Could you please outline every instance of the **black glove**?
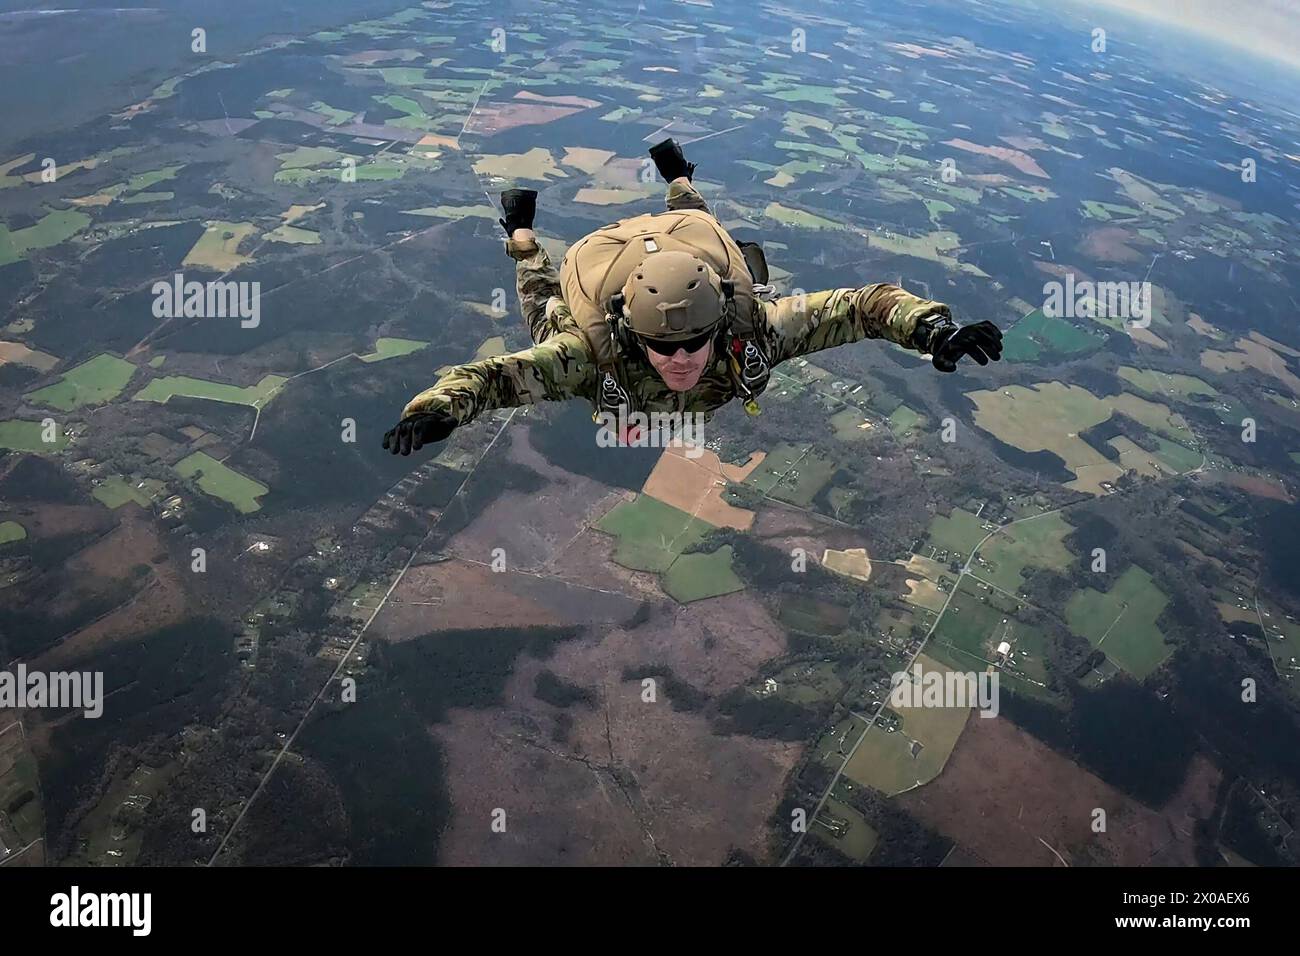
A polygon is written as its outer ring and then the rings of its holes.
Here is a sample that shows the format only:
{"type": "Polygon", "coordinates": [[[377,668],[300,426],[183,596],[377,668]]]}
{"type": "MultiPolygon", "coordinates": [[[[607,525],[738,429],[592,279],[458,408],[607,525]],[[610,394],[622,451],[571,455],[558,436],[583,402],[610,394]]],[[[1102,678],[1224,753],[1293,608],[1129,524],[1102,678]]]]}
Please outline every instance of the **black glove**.
{"type": "Polygon", "coordinates": [[[506,232],[508,237],[512,235],[514,230],[522,228],[532,229],[535,215],[537,192],[533,190],[515,188],[503,192],[501,196],[502,206],[505,216],[498,220],[506,232]]]}
{"type": "Polygon", "coordinates": [[[957,362],[964,354],[969,356],[982,366],[987,365],[990,359],[994,361],[1000,360],[1002,351],[1002,333],[995,324],[989,321],[984,321],[968,326],[959,326],[954,323],[941,325],[933,331],[928,345],[934,367],[943,372],[955,372],[957,362]]]}
{"type": "Polygon", "coordinates": [[[394,454],[409,455],[413,449],[417,451],[427,444],[432,444],[446,439],[458,425],[457,421],[449,415],[440,411],[428,413],[416,413],[404,418],[383,436],[383,448],[394,454]]]}
{"type": "Polygon", "coordinates": [[[651,147],[649,153],[653,160],[657,169],[666,182],[670,182],[682,176],[692,179],[697,164],[686,162],[681,146],[674,139],[670,138],[651,147]]]}

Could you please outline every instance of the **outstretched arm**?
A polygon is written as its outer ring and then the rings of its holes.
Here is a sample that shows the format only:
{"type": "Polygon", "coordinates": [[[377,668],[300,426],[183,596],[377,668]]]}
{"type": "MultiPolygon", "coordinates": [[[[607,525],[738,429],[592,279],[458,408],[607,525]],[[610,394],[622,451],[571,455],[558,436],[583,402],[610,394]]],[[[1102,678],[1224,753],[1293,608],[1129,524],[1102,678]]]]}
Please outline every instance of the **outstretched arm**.
{"type": "Polygon", "coordinates": [[[403,419],[413,415],[435,413],[449,416],[458,425],[466,424],[487,410],[593,395],[596,371],[580,338],[572,333],[563,333],[552,337],[542,344],[514,353],[457,366],[449,370],[436,384],[415,396],[403,410],[403,419]]]}
{"type": "Polygon", "coordinates": [[[855,289],[843,288],[783,297],[772,303],[764,303],[769,330],[770,361],[774,364],[793,358],[867,338],[882,338],[919,352],[929,352],[934,330],[951,325],[951,314],[946,304],[921,298],[892,284],[878,283],[855,289]]]}

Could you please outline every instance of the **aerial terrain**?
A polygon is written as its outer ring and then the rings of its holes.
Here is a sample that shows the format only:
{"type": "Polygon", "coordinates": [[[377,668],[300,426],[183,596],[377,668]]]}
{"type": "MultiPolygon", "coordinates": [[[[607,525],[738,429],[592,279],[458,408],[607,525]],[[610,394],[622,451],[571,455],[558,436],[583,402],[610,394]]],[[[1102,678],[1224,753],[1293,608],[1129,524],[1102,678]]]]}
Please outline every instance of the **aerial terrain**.
{"type": "MultiPolygon", "coordinates": [[[[1278,865],[1300,858],[1300,325],[1300,84],[1276,85],[1180,52],[1181,39],[1114,13],[1022,3],[400,2],[331,2],[229,28],[187,9],[140,27],[175,50],[127,78],[107,74],[84,102],[15,112],[0,141],[0,668],[104,673],[103,717],[52,709],[0,710],[0,865],[1278,865]],[[728,406],[709,423],[704,450],[599,447],[584,403],[495,410],[410,459],[379,448],[407,401],[451,366],[527,347],[496,198],[512,185],[539,190],[537,231],[555,261],[586,232],[664,203],[646,148],[671,135],[698,166],[695,183],[735,238],[762,242],[781,294],[891,282],[950,305],[960,321],[995,320],[1005,333],[1004,361],[943,376],[913,351],[871,340],[779,365],[754,417],[728,406]],[[1000,713],[890,705],[891,674],[915,667],[999,674],[1000,713]],[[258,284],[257,317],[160,313],[158,287],[186,281],[258,284]],[[1099,304],[1098,283],[1146,284],[1150,297],[1135,321],[1099,304]]],[[[71,58],[77,82],[94,86],[98,60],[71,58]]]]}

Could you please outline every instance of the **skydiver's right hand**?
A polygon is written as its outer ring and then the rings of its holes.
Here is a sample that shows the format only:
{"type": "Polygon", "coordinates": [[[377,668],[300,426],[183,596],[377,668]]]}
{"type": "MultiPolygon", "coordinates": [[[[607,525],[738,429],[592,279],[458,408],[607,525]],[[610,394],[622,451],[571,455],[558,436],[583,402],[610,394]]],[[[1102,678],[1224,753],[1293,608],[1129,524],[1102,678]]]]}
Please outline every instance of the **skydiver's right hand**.
{"type": "Polygon", "coordinates": [[[427,413],[415,413],[404,418],[383,436],[383,448],[394,454],[409,455],[413,450],[418,451],[425,445],[440,442],[446,439],[459,424],[454,418],[442,411],[435,411],[427,413]]]}
{"type": "Polygon", "coordinates": [[[537,193],[535,190],[514,188],[503,192],[501,198],[504,217],[497,220],[509,236],[517,229],[532,229],[535,217],[537,193]]]}

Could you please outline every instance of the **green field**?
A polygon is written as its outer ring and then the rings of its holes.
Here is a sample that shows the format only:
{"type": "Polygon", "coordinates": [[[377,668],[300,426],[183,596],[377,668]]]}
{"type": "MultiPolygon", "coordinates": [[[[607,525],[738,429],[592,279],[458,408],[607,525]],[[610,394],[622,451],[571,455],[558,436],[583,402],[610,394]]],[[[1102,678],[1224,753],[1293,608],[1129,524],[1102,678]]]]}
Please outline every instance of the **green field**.
{"type": "Polygon", "coordinates": [[[1009,592],[1017,592],[1024,586],[1024,570],[1028,567],[1062,570],[1067,567],[1072,558],[1063,541],[1074,529],[1059,513],[1050,513],[1041,517],[1008,526],[988,541],[977,556],[988,563],[988,567],[978,566],[973,568],[980,577],[1009,592]]]}
{"type": "Polygon", "coordinates": [[[863,440],[871,434],[871,428],[860,428],[868,420],[857,408],[844,408],[837,412],[829,419],[829,423],[834,431],[837,438],[848,442],[863,440]]]}
{"type": "Polygon", "coordinates": [[[988,533],[982,526],[982,521],[973,514],[960,508],[954,508],[949,516],[935,515],[931,522],[928,543],[937,548],[951,552],[963,561],[988,533]]]}
{"type": "Polygon", "coordinates": [[[1200,395],[1210,399],[1216,397],[1220,394],[1213,386],[1196,377],[1182,374],[1155,371],[1123,366],[1117,370],[1119,377],[1146,393],[1161,397],[1171,395],[1184,399],[1190,399],[1200,395]]]}
{"type": "Polygon", "coordinates": [[[0,735],[0,761],[9,766],[7,772],[0,776],[0,807],[8,808],[17,804],[22,797],[29,792],[36,795],[34,799],[27,800],[18,812],[9,814],[9,822],[20,841],[18,846],[9,846],[10,851],[14,851],[41,837],[44,830],[44,824],[37,761],[23,741],[17,721],[13,721],[0,735]]]}
{"type": "Polygon", "coordinates": [[[812,506],[813,500],[838,469],[836,463],[812,451],[785,444],[777,446],[749,476],[745,483],[774,498],[807,508],[812,506]]]}
{"type": "Polygon", "coordinates": [[[1202,454],[1179,443],[1170,441],[1160,436],[1151,436],[1159,447],[1156,454],[1159,459],[1177,472],[1182,473],[1193,469],[1199,466],[1202,460],[1202,454]]]}
{"type": "Polygon", "coordinates": [[[125,192],[139,192],[147,189],[161,182],[173,179],[184,166],[180,165],[174,165],[134,175],[125,184],[125,192]]]}
{"type": "Polygon", "coordinates": [[[0,422],[0,448],[21,451],[43,453],[62,450],[68,446],[68,439],[63,434],[61,429],[57,429],[57,440],[49,443],[42,441],[43,426],[39,422],[11,420],[0,422]]]}
{"type": "Polygon", "coordinates": [[[259,407],[271,399],[287,379],[281,376],[267,375],[255,386],[241,387],[183,376],[168,376],[155,379],[133,396],[133,400],[165,403],[175,395],[259,407]]]}
{"type": "Polygon", "coordinates": [[[136,366],[124,360],[104,353],[64,373],[59,382],[28,394],[27,398],[34,402],[66,411],[85,405],[98,405],[115,398],[126,386],[136,371],[136,366]]]}
{"type": "Polygon", "coordinates": [[[828,636],[840,633],[848,625],[850,609],[798,594],[785,594],[781,599],[778,614],[779,621],[787,627],[807,634],[828,636]]]}
{"type": "Polygon", "coordinates": [[[1107,593],[1085,588],[1071,596],[1065,608],[1065,619],[1071,630],[1105,652],[1107,656],[1137,680],[1141,680],[1151,674],[1172,652],[1155,624],[1169,600],[1154,583],[1150,574],[1136,564],[1126,570],[1107,593]]]}
{"type": "Polygon", "coordinates": [[[0,523],[0,545],[7,544],[11,542],[25,539],[28,536],[26,531],[19,523],[12,521],[4,521],[0,523]]]}
{"type": "Polygon", "coordinates": [[[681,604],[734,592],[743,589],[745,585],[732,569],[733,554],[731,546],[727,545],[711,553],[682,554],[674,560],[662,580],[662,589],[681,604]]]}
{"type": "Polygon", "coordinates": [[[932,638],[936,646],[946,645],[966,656],[951,662],[961,670],[981,669],[975,663],[993,661],[997,645],[1005,638],[1008,626],[1015,626],[1012,617],[1019,606],[1015,600],[991,591],[968,576],[953,596],[932,638]]]}
{"type": "Polygon", "coordinates": [[[613,559],[619,564],[632,570],[662,573],[667,571],[685,548],[698,542],[711,530],[711,526],[647,495],[640,495],[633,502],[622,501],[594,524],[597,529],[619,538],[613,559]]]}
{"type": "Polygon", "coordinates": [[[458,220],[467,217],[481,218],[495,221],[498,215],[496,210],[484,204],[457,206],[444,205],[403,210],[403,214],[458,220]]]}
{"type": "Polygon", "coordinates": [[[13,231],[0,222],[0,266],[25,258],[30,250],[47,248],[60,244],[75,235],[91,223],[91,216],[76,210],[62,210],[49,213],[31,226],[13,231]]]}
{"type": "Polygon", "coordinates": [[[904,404],[899,404],[889,416],[889,424],[895,434],[901,436],[908,433],[917,427],[922,422],[922,416],[904,404]]]}
{"type": "Polygon", "coordinates": [[[810,826],[810,831],[818,836],[821,840],[858,863],[866,863],[878,840],[878,834],[858,811],[837,799],[830,798],[810,826]]]}
{"type": "Polygon", "coordinates": [[[770,202],[764,210],[763,215],[785,225],[811,229],[841,230],[846,227],[842,224],[807,211],[789,207],[777,202],[770,202]]]}
{"type": "Polygon", "coordinates": [[[427,347],[428,343],[414,340],[382,337],[376,340],[374,352],[360,357],[362,361],[369,363],[380,361],[390,358],[406,355],[427,347]]]}
{"type": "Polygon", "coordinates": [[[1049,676],[1046,665],[1051,638],[1044,629],[1027,626],[1014,616],[1013,603],[1004,596],[992,594],[971,578],[954,600],[954,605],[960,609],[956,617],[949,619],[950,609],[942,621],[943,638],[937,634],[926,646],[926,653],[939,663],[955,670],[965,672],[986,670],[996,656],[997,646],[1004,641],[1011,645],[1012,652],[999,670],[999,679],[1007,688],[1050,702],[1058,701],[1058,695],[1047,687],[1049,676]],[[964,646],[948,643],[945,638],[962,641],[964,646]],[[974,609],[974,617],[963,619],[967,611],[974,609]],[[980,596],[988,598],[989,604],[978,603],[980,596]],[[980,635],[986,632],[988,636],[982,640],[980,635]]]}
{"type": "Polygon", "coordinates": [[[239,511],[246,514],[259,510],[261,506],[257,499],[269,491],[267,487],[237,472],[220,462],[201,452],[196,452],[172,466],[181,476],[193,480],[201,490],[210,495],[228,501],[239,511]]]}
{"type": "Polygon", "coordinates": [[[816,663],[800,662],[794,663],[771,675],[776,684],[774,696],[800,704],[813,704],[836,701],[843,695],[846,683],[836,674],[836,665],[832,662],[821,661],[816,663]]]}
{"type": "Polygon", "coordinates": [[[320,244],[322,240],[318,232],[284,224],[264,234],[264,239],[285,244],[308,245],[320,244]]]}
{"type": "Polygon", "coordinates": [[[1074,355],[1100,347],[1105,342],[1105,335],[1077,327],[1061,318],[1047,316],[1042,309],[1036,309],[1023,318],[1004,335],[1004,359],[1011,362],[1034,362],[1042,360],[1045,354],[1049,357],[1074,355]]]}
{"type": "Polygon", "coordinates": [[[1057,454],[1078,477],[1066,486],[1099,495],[1103,493],[1101,481],[1115,481],[1124,470],[1079,438],[1079,433],[1108,419],[1121,404],[1143,406],[1134,409],[1139,416],[1147,414],[1154,406],[1135,396],[1126,393],[1102,400],[1081,386],[1045,381],[1030,388],[1011,384],[1000,389],[968,392],[967,396],[978,407],[973,417],[976,425],[1003,441],[1025,451],[1049,450],[1057,454]]]}
{"type": "Polygon", "coordinates": [[[1083,202],[1085,215],[1091,218],[1103,221],[1110,221],[1113,217],[1125,218],[1142,217],[1142,211],[1136,208],[1105,202],[1087,200],[1083,202]]]}
{"type": "Polygon", "coordinates": [[[312,104],[309,108],[313,111],[325,117],[330,125],[340,125],[351,120],[356,114],[352,112],[333,107],[326,103],[318,101],[312,104]]]}
{"type": "Polygon", "coordinates": [[[161,191],[157,192],[143,192],[128,196],[118,200],[125,205],[141,204],[153,202],[169,201],[174,199],[175,193],[168,191],[161,191]]]}
{"type": "MultiPolygon", "coordinates": [[[[901,716],[901,727],[890,733],[880,721],[868,731],[845,769],[845,774],[857,783],[872,787],[889,797],[933,780],[941,772],[971,714],[969,707],[906,707],[894,708],[887,703],[887,708],[901,716]],[[919,750],[913,747],[914,742],[921,744],[919,750]]],[[[923,653],[916,658],[923,672],[948,670],[944,666],[923,653]]]]}
{"type": "Polygon", "coordinates": [[[1280,607],[1259,600],[1259,616],[1252,614],[1250,620],[1262,622],[1266,636],[1268,648],[1278,672],[1291,687],[1293,693],[1300,695],[1300,623],[1288,619],[1280,607]]]}
{"type": "Polygon", "coordinates": [[[135,486],[141,482],[126,479],[121,476],[111,476],[92,489],[93,496],[111,509],[115,509],[132,500],[142,507],[147,507],[162,488],[162,483],[152,479],[145,479],[143,489],[135,486]]]}

